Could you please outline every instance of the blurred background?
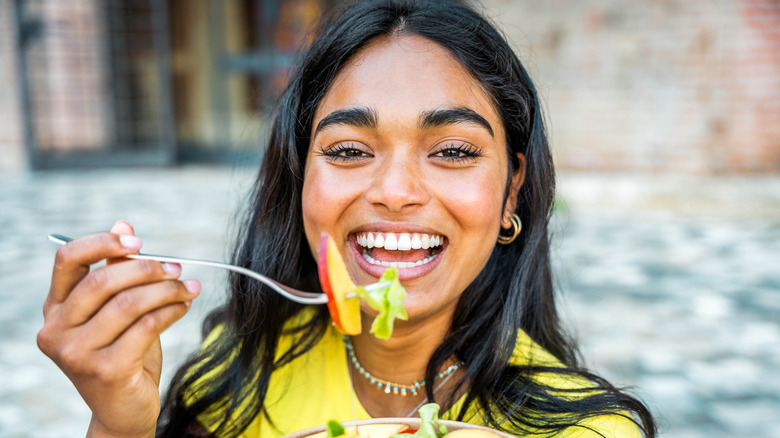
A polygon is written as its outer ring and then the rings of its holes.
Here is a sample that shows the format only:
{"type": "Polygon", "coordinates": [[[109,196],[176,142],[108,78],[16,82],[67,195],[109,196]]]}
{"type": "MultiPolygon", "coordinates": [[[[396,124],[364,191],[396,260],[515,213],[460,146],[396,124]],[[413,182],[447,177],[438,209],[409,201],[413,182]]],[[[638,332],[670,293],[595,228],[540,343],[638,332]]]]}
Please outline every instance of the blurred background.
{"type": "MultiPolygon", "coordinates": [[[[563,316],[581,343],[585,362],[619,386],[632,386],[658,417],[663,437],[780,437],[780,3],[776,0],[661,1],[575,0],[484,0],[477,6],[502,29],[533,77],[543,98],[560,181],[552,230],[554,263],[563,316]]],[[[0,437],[67,437],[84,435],[90,413],[68,381],[35,346],[55,248],[44,236],[53,232],[76,236],[109,228],[117,218],[134,223],[147,252],[226,260],[242,203],[262,155],[270,112],[316,20],[341,0],[0,0],[0,219],[0,437]]],[[[205,289],[190,313],[163,336],[166,381],[178,364],[200,341],[199,326],[203,316],[225,298],[224,274],[206,269],[185,268],[185,277],[201,279],[205,289]]]]}

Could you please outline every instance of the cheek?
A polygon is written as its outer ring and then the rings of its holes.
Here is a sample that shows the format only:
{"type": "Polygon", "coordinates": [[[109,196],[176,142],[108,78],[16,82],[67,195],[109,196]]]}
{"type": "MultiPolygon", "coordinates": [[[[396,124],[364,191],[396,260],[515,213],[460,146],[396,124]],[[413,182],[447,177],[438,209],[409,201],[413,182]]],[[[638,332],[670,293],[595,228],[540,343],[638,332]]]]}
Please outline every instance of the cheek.
{"type": "Polygon", "coordinates": [[[305,176],[302,194],[302,208],[305,231],[310,241],[317,241],[317,236],[321,233],[323,224],[321,222],[327,217],[327,205],[332,205],[331,201],[327,199],[332,193],[327,190],[323,185],[321,172],[319,172],[315,169],[308,169],[305,176]]]}
{"type": "Polygon", "coordinates": [[[356,184],[352,184],[326,165],[313,164],[307,171],[305,175],[302,196],[302,205],[304,225],[307,236],[311,242],[313,237],[315,242],[319,242],[319,237],[322,232],[326,231],[332,234],[337,231],[335,227],[349,205],[355,197],[356,184]]]}
{"type": "Polygon", "coordinates": [[[453,215],[463,228],[471,233],[486,236],[499,229],[503,205],[502,206],[504,185],[497,182],[498,178],[492,178],[488,175],[480,175],[469,178],[450,179],[441,196],[447,199],[446,204],[453,215]]]}

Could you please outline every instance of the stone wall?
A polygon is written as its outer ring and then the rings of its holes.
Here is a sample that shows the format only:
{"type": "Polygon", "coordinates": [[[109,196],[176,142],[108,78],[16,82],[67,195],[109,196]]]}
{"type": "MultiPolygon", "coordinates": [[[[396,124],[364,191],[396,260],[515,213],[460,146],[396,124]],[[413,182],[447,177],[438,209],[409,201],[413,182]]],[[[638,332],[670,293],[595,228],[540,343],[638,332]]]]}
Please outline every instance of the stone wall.
{"type": "Polygon", "coordinates": [[[780,168],[780,3],[776,0],[678,0],[627,2],[618,0],[542,1],[483,0],[487,12],[503,28],[534,77],[547,106],[549,123],[557,162],[560,168],[618,171],[693,173],[777,172],[780,168]]]}

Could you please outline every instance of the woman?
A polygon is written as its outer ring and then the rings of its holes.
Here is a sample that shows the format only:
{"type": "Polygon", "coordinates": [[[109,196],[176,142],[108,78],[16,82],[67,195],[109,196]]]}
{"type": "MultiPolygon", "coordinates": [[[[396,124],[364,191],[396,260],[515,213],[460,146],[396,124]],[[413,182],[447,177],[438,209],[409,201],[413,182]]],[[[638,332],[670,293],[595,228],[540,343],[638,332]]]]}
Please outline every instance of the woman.
{"type": "Polygon", "coordinates": [[[315,256],[322,231],[333,236],[352,276],[360,285],[376,281],[387,266],[396,267],[408,294],[404,304],[409,319],[397,322],[392,337],[385,342],[368,333],[371,309],[363,308],[363,334],[344,338],[331,327],[326,307],[309,308],[290,302],[249,278],[232,276],[230,301],[204,323],[205,345],[175,376],[158,420],[159,333],[182,316],[200,288],[196,282],[179,282],[179,266],[119,259],[141,248],[129,225],[120,221],[110,232],[81,238],[58,251],[50,295],[45,306],[46,323],[39,336],[40,347],[63,368],[94,412],[90,430],[95,436],[151,436],[157,425],[160,436],[276,436],[335,419],[407,416],[426,400],[440,403],[443,417],[482,424],[520,435],[547,436],[655,436],[655,425],[645,405],[577,366],[575,345],[563,334],[556,312],[551,279],[547,227],[554,190],[554,174],[537,94],[524,68],[496,30],[470,9],[450,2],[386,1],[355,3],[324,24],[281,100],[251,206],[233,261],[303,290],[319,289],[315,256]],[[106,258],[109,265],[88,273],[88,265],[106,258]]]}

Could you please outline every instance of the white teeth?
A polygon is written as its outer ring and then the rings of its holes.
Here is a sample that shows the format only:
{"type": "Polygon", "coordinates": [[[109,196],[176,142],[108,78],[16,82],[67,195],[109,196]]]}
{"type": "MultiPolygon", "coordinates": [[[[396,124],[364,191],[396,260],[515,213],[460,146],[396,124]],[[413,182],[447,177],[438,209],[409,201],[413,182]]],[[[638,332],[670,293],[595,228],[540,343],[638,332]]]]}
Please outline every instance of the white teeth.
{"type": "Polygon", "coordinates": [[[356,242],[365,249],[376,248],[383,248],[387,250],[393,250],[408,251],[414,249],[425,249],[434,248],[442,245],[444,240],[443,236],[415,233],[379,233],[366,232],[356,235],[356,242]]]}
{"type": "Polygon", "coordinates": [[[396,262],[380,261],[372,257],[369,249],[374,248],[382,248],[393,251],[408,251],[414,249],[425,249],[434,248],[442,245],[444,241],[443,236],[417,233],[385,233],[363,232],[356,235],[356,243],[365,249],[361,254],[367,262],[374,265],[399,269],[405,269],[423,265],[428,263],[434,259],[438,254],[428,256],[423,259],[416,262],[396,262]]]}
{"type": "Polygon", "coordinates": [[[398,250],[398,241],[395,234],[391,233],[387,233],[384,243],[384,248],[387,250],[398,250]]]}
{"type": "MultiPolygon", "coordinates": [[[[398,240],[397,249],[403,251],[407,251],[412,249],[411,238],[409,234],[407,233],[401,233],[399,236],[398,240]]],[[[387,246],[386,249],[388,249],[387,246]]]]}
{"type": "Polygon", "coordinates": [[[362,254],[363,258],[370,264],[399,269],[404,269],[423,265],[428,263],[434,259],[437,256],[435,255],[430,256],[416,262],[394,262],[380,261],[375,259],[369,255],[367,251],[364,251],[362,254]]]}

